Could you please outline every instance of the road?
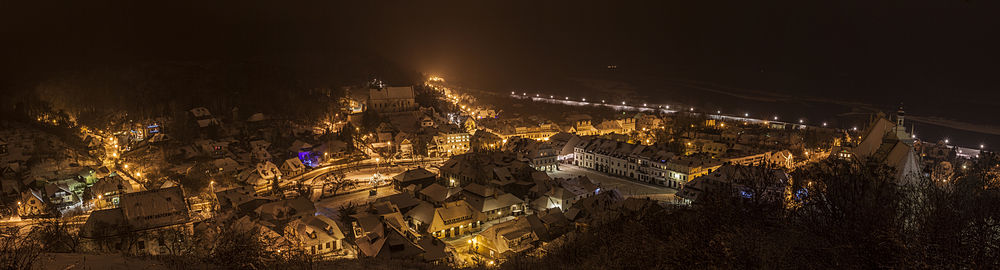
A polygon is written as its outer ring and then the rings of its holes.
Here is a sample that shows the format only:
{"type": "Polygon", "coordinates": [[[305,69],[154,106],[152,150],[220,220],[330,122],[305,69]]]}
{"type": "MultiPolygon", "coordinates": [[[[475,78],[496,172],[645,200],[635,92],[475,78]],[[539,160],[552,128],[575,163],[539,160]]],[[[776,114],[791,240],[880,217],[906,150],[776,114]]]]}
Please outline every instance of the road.
{"type": "Polygon", "coordinates": [[[559,164],[560,171],[548,172],[550,177],[557,178],[568,178],[583,175],[600,184],[603,189],[617,189],[626,197],[635,197],[644,198],[648,197],[655,200],[672,201],[673,197],[677,190],[670,188],[643,183],[623,178],[613,176],[567,164],[559,164]]]}
{"type": "Polygon", "coordinates": [[[350,193],[342,194],[332,197],[319,200],[314,204],[318,207],[324,207],[332,209],[338,209],[342,206],[352,203],[356,205],[366,204],[370,202],[373,202],[379,198],[391,195],[397,194],[398,192],[390,186],[384,186],[377,189],[377,195],[373,196],[370,196],[370,189],[366,189],[359,191],[350,193]]]}

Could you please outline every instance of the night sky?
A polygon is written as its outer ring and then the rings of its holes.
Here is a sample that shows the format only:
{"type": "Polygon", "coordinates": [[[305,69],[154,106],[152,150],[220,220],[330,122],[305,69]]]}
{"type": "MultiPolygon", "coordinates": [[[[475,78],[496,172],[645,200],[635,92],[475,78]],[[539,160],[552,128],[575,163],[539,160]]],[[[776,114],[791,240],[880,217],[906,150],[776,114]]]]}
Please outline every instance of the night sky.
{"type": "Polygon", "coordinates": [[[526,89],[546,93],[587,93],[597,82],[620,82],[651,102],[683,102],[697,104],[740,104],[738,97],[720,92],[784,99],[786,103],[855,102],[857,106],[888,110],[903,101],[913,116],[938,117],[985,126],[1000,126],[1000,92],[997,87],[1000,40],[1000,2],[947,0],[864,1],[704,1],[634,1],[497,1],[489,3],[478,1],[352,1],[348,4],[325,1],[158,1],[151,3],[100,1],[0,1],[0,72],[4,87],[23,87],[60,71],[92,68],[100,65],[149,61],[192,61],[243,60],[286,55],[335,54],[344,48],[376,54],[411,69],[444,77],[467,86],[499,91],[526,89]],[[676,88],[677,82],[715,83],[720,91],[708,92],[676,88]],[[604,68],[611,63],[619,67],[614,73],[604,68]]]}

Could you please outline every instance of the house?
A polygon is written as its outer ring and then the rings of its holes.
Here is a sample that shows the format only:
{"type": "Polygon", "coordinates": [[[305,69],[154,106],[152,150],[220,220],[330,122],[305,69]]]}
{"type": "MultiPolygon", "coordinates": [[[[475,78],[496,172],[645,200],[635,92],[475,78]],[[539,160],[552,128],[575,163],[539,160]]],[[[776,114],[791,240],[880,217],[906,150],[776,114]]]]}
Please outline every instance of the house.
{"type": "Polygon", "coordinates": [[[578,177],[567,179],[556,179],[557,184],[548,191],[543,197],[546,201],[534,202],[536,210],[543,210],[558,207],[564,211],[567,210],[577,202],[583,199],[600,193],[601,188],[585,176],[576,176],[578,177]]]}
{"type": "Polygon", "coordinates": [[[511,216],[520,215],[524,213],[526,206],[523,200],[509,193],[505,193],[488,197],[481,204],[473,205],[475,209],[479,210],[484,216],[485,220],[492,220],[504,217],[511,216]]]}
{"type": "Polygon", "coordinates": [[[21,198],[18,202],[18,215],[21,217],[36,217],[45,216],[52,213],[49,212],[49,205],[46,201],[44,195],[40,192],[33,189],[29,189],[21,192],[21,198]]]}
{"type": "Polygon", "coordinates": [[[413,230],[421,232],[427,232],[430,225],[434,221],[435,206],[426,202],[419,202],[419,204],[408,211],[403,215],[408,224],[413,230]]]}
{"type": "Polygon", "coordinates": [[[297,197],[299,198],[281,200],[267,203],[261,205],[254,210],[262,224],[275,226],[288,223],[288,222],[308,216],[312,216],[316,214],[316,209],[312,201],[305,197],[297,197]]]}
{"type": "Polygon", "coordinates": [[[295,140],[292,144],[287,150],[290,156],[296,157],[304,164],[310,166],[314,166],[318,162],[318,158],[323,154],[321,153],[318,154],[312,150],[314,150],[314,145],[300,140],[295,140]]]}
{"type": "Polygon", "coordinates": [[[416,257],[426,252],[417,242],[418,235],[407,227],[397,207],[387,202],[381,202],[375,204],[355,215],[356,221],[352,223],[353,231],[360,256],[389,259],[390,258],[399,259],[416,257]]]}
{"type": "Polygon", "coordinates": [[[402,212],[406,212],[421,204],[426,202],[416,198],[413,193],[409,192],[403,192],[383,197],[377,199],[376,202],[386,202],[390,203],[395,206],[402,212]]]}
{"type": "Polygon", "coordinates": [[[470,232],[477,229],[482,225],[484,218],[481,212],[474,210],[468,203],[463,200],[445,203],[440,207],[436,208],[430,224],[428,230],[433,236],[441,238],[450,237],[456,237],[470,232]]]}
{"type": "Polygon", "coordinates": [[[621,213],[620,208],[620,203],[626,199],[615,189],[610,190],[603,190],[595,196],[591,196],[574,203],[572,207],[564,211],[566,218],[580,224],[602,224],[620,218],[621,213]]]}
{"type": "Polygon", "coordinates": [[[293,177],[302,174],[306,170],[305,166],[299,158],[295,157],[295,158],[286,159],[281,168],[281,170],[285,176],[289,177],[293,177]]]}
{"type": "Polygon", "coordinates": [[[78,206],[83,202],[83,194],[87,186],[85,182],[76,177],[67,178],[56,180],[51,180],[44,183],[43,187],[44,195],[48,197],[48,202],[55,206],[60,211],[66,211],[73,207],[78,206]]]}
{"type": "Polygon", "coordinates": [[[467,132],[441,132],[432,138],[437,148],[436,150],[439,156],[451,156],[465,153],[470,150],[470,134],[467,132]]]}
{"type": "Polygon", "coordinates": [[[249,176],[250,177],[243,180],[249,184],[257,186],[261,186],[269,184],[273,181],[277,181],[281,179],[282,173],[275,164],[269,161],[257,164],[256,167],[249,176]]]}
{"type": "Polygon", "coordinates": [[[251,157],[252,161],[257,162],[264,162],[272,160],[272,156],[267,149],[270,147],[270,143],[266,141],[262,140],[255,140],[250,142],[250,149],[251,157]]]}
{"type": "Polygon", "coordinates": [[[420,126],[423,127],[433,127],[436,125],[432,117],[425,115],[420,119],[420,126]]]}
{"type": "Polygon", "coordinates": [[[130,182],[117,175],[115,175],[99,179],[94,185],[89,188],[92,198],[95,199],[95,207],[102,208],[109,206],[114,207],[120,207],[120,196],[124,194],[134,192],[133,187],[130,182]]]}
{"type": "Polygon", "coordinates": [[[494,225],[484,230],[476,236],[471,248],[480,254],[489,258],[494,259],[507,258],[518,253],[524,252],[534,247],[533,243],[539,240],[538,236],[533,231],[530,223],[527,218],[522,217],[494,225]]]}
{"type": "Polygon", "coordinates": [[[475,209],[483,214],[486,220],[492,220],[504,217],[523,214],[526,206],[523,200],[512,194],[508,193],[504,193],[500,194],[496,189],[490,188],[474,183],[465,186],[465,200],[475,209]]]}
{"type": "Polygon", "coordinates": [[[396,175],[392,179],[394,187],[398,190],[402,190],[404,188],[415,184],[418,189],[422,189],[434,183],[436,179],[436,174],[421,167],[415,169],[411,169],[396,175]]]}
{"type": "Polygon", "coordinates": [[[252,187],[244,186],[240,186],[215,192],[217,202],[221,211],[236,209],[239,206],[256,198],[256,192],[252,187]]]}
{"type": "Polygon", "coordinates": [[[189,110],[189,118],[192,123],[198,128],[202,135],[214,137],[218,133],[221,126],[221,121],[214,117],[208,109],[203,107],[197,107],[189,110]]]}
{"type": "Polygon", "coordinates": [[[226,158],[222,158],[213,160],[212,163],[213,168],[217,169],[216,173],[224,173],[230,175],[236,175],[241,168],[240,164],[233,159],[228,157],[226,158]]]}
{"type": "Polygon", "coordinates": [[[226,156],[230,154],[229,150],[229,146],[230,142],[225,141],[205,140],[199,140],[194,143],[200,148],[200,149],[204,155],[215,158],[220,158],[226,156]]]}
{"type": "Polygon", "coordinates": [[[436,183],[434,183],[420,190],[417,196],[423,200],[431,203],[436,206],[440,206],[446,203],[460,199],[462,189],[457,187],[446,187],[436,183]]]}
{"type": "Polygon", "coordinates": [[[699,199],[703,199],[703,195],[709,193],[716,193],[729,194],[746,198],[757,197],[761,199],[780,202],[785,200],[786,189],[789,185],[790,176],[782,170],[763,166],[746,166],[731,164],[727,164],[712,172],[701,176],[691,181],[676,195],[686,203],[698,203],[699,199]]]}
{"type": "MultiPolygon", "coordinates": [[[[125,233],[148,232],[141,234],[137,234],[138,238],[133,245],[129,245],[132,252],[155,255],[169,253],[168,243],[155,238],[156,232],[173,229],[177,229],[190,231],[192,229],[188,206],[181,188],[176,186],[173,187],[122,194],[120,207],[108,209],[93,211],[85,223],[80,229],[80,236],[89,241],[100,239],[116,239],[120,241],[128,241],[127,237],[118,237],[125,233]]],[[[88,246],[97,244],[90,242],[88,246]]]]}
{"type": "Polygon", "coordinates": [[[539,211],[526,217],[530,224],[533,231],[540,240],[546,241],[550,241],[558,237],[567,232],[570,228],[571,223],[560,209],[555,208],[539,211]]]}
{"type": "Polygon", "coordinates": [[[540,171],[556,171],[558,168],[557,157],[557,153],[554,147],[550,143],[539,141],[520,138],[512,138],[502,147],[505,151],[517,153],[518,158],[522,159],[528,163],[533,168],[540,171]]]}
{"type": "Polygon", "coordinates": [[[306,216],[301,218],[290,224],[288,227],[294,230],[294,236],[298,239],[300,244],[312,255],[322,255],[330,253],[343,248],[345,236],[338,224],[326,216],[318,215],[314,216],[306,216]]]}

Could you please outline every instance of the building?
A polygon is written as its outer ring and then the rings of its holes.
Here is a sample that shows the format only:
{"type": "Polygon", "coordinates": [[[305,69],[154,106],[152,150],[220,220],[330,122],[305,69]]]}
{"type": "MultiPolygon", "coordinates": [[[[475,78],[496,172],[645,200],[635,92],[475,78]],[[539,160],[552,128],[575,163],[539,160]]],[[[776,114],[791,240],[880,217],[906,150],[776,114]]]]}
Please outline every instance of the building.
{"type": "Polygon", "coordinates": [[[466,234],[479,229],[484,219],[482,213],[473,209],[467,202],[463,200],[446,203],[442,206],[436,208],[430,224],[428,230],[432,235],[439,238],[454,237],[466,234]]]}
{"type": "Polygon", "coordinates": [[[414,185],[420,190],[434,183],[437,175],[421,167],[415,169],[411,169],[396,175],[392,179],[394,187],[398,190],[402,190],[407,187],[414,185]]]}
{"type": "Polygon", "coordinates": [[[422,189],[417,193],[417,197],[436,206],[440,206],[446,203],[461,199],[462,188],[456,187],[446,187],[436,183],[434,183],[422,189]]]}
{"type": "Polygon", "coordinates": [[[441,156],[451,156],[465,153],[470,150],[470,134],[466,132],[441,132],[432,138],[436,146],[438,155],[441,156]]]}
{"type": "Polygon", "coordinates": [[[296,158],[291,158],[286,160],[282,165],[281,170],[284,176],[289,177],[293,177],[301,174],[305,172],[306,170],[305,166],[299,158],[295,157],[296,158]]]}
{"type": "Polygon", "coordinates": [[[456,187],[468,185],[470,183],[476,183],[484,185],[489,184],[500,184],[513,182],[519,180],[523,180],[537,170],[532,168],[525,162],[516,158],[515,154],[503,152],[471,152],[465,154],[454,156],[440,166],[439,174],[441,183],[447,186],[456,187]]]}
{"type": "Polygon", "coordinates": [[[23,218],[26,217],[36,217],[51,214],[49,210],[50,206],[46,201],[44,196],[39,192],[29,188],[21,193],[21,198],[18,202],[18,215],[23,218]]]}
{"type": "Polygon", "coordinates": [[[654,145],[650,146],[627,143],[604,139],[592,139],[578,144],[574,148],[574,157],[573,161],[577,166],[617,176],[668,187],[679,188],[685,183],[720,166],[722,162],[715,159],[709,159],[693,156],[683,156],[668,152],[664,145],[654,145]]]}
{"type": "Polygon", "coordinates": [[[133,186],[126,180],[117,175],[106,177],[97,181],[94,185],[89,188],[91,193],[95,200],[94,206],[98,208],[111,207],[120,207],[120,196],[124,194],[133,192],[133,186]]]}
{"type": "Polygon", "coordinates": [[[475,252],[488,258],[494,259],[507,258],[511,256],[528,250],[534,247],[533,243],[539,240],[539,238],[532,229],[531,225],[527,218],[522,217],[494,225],[484,230],[472,240],[471,247],[475,252]]]}
{"type": "Polygon", "coordinates": [[[413,111],[417,109],[417,104],[415,98],[414,90],[412,86],[407,86],[403,87],[378,87],[370,88],[367,108],[380,113],[396,113],[413,111]]]}
{"type": "Polygon", "coordinates": [[[302,246],[312,255],[323,255],[328,254],[343,248],[345,236],[337,223],[325,216],[319,215],[314,216],[306,216],[298,220],[288,227],[294,230],[294,235],[302,246]]]}
{"type": "Polygon", "coordinates": [[[539,171],[554,171],[558,170],[557,153],[554,147],[549,143],[540,141],[520,138],[512,138],[502,147],[505,151],[517,153],[518,157],[526,162],[533,168],[539,171]]]}
{"type": "Polygon", "coordinates": [[[762,199],[779,202],[784,201],[790,182],[790,176],[782,170],[774,169],[764,166],[747,166],[732,164],[727,164],[712,172],[698,177],[686,185],[681,191],[677,193],[677,197],[688,203],[696,203],[704,194],[713,193],[729,194],[746,198],[758,197],[762,199]]]}
{"type": "MultiPolygon", "coordinates": [[[[120,207],[102,210],[93,211],[85,223],[80,229],[80,236],[89,241],[101,239],[114,239],[118,241],[129,241],[128,237],[123,237],[123,234],[139,232],[146,232],[141,234],[135,234],[138,238],[133,245],[114,245],[130,247],[130,252],[155,255],[169,253],[171,243],[156,238],[156,232],[175,229],[192,231],[189,209],[182,190],[179,186],[122,194],[120,207]]],[[[88,241],[87,246],[98,245],[88,241]]]]}
{"type": "Polygon", "coordinates": [[[560,132],[558,126],[552,123],[543,123],[536,126],[532,125],[519,125],[508,122],[502,122],[504,123],[499,123],[500,127],[496,128],[492,128],[486,127],[485,130],[495,134],[504,140],[506,140],[514,137],[518,137],[537,140],[545,140],[554,135],[560,132]]]}
{"type": "Polygon", "coordinates": [[[860,142],[852,143],[846,143],[840,146],[835,146],[831,151],[831,157],[849,160],[856,160],[864,162],[876,162],[884,164],[895,169],[897,181],[904,184],[911,184],[918,180],[921,169],[920,157],[914,147],[914,136],[907,132],[904,125],[905,113],[901,105],[897,112],[895,122],[890,121],[883,113],[879,113],[862,132],[860,142]]]}

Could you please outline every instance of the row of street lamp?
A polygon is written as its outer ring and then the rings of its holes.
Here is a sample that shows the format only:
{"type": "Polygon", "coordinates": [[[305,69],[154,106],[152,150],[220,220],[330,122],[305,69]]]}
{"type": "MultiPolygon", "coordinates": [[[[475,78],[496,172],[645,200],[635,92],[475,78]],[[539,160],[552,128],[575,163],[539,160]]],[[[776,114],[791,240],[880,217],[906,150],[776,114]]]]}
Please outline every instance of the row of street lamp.
{"type": "MultiPolygon", "coordinates": [[[[669,110],[671,106],[667,105],[658,105],[657,108],[669,110]]],[[[807,122],[803,119],[799,119],[798,123],[803,125],[807,122]]],[[[821,125],[823,127],[827,127],[830,125],[826,122],[822,122],[821,125]]],[[[858,131],[858,126],[853,126],[850,131],[858,131]]],[[[648,103],[643,103],[641,107],[647,108],[649,107],[648,103]]],[[[776,116],[772,116],[774,121],[778,121],[780,117],[776,116]]],[[[623,106],[627,106],[627,102],[622,100],[621,105],[623,106]]],[[[695,108],[693,107],[689,107],[689,112],[694,112],[695,108]]],[[[981,149],[985,149],[985,144],[980,144],[979,147],[981,149]]],[[[520,96],[528,96],[527,92],[522,92],[520,96]]],[[[545,98],[538,94],[533,95],[537,98],[545,98]]],[[[587,102],[587,98],[581,98],[580,100],[585,103],[587,102]]],[[[556,99],[554,95],[549,95],[549,99],[556,99]]],[[[571,97],[565,96],[563,99],[569,101],[571,97]]],[[[717,110],[716,114],[720,115],[722,114],[721,110],[717,110]]],[[[512,91],[510,95],[517,95],[516,91],[512,91]]],[[[745,117],[749,117],[749,113],[744,113],[743,116],[745,117]]],[[[605,100],[601,100],[601,104],[607,104],[605,100]]],[[[945,144],[949,143],[949,139],[945,139],[945,144]]],[[[915,133],[912,138],[916,138],[915,133]]]]}

